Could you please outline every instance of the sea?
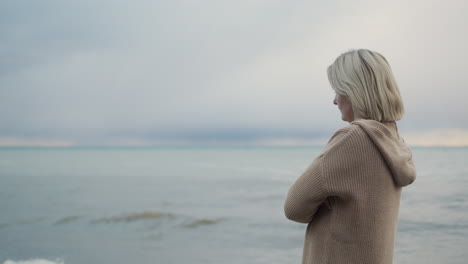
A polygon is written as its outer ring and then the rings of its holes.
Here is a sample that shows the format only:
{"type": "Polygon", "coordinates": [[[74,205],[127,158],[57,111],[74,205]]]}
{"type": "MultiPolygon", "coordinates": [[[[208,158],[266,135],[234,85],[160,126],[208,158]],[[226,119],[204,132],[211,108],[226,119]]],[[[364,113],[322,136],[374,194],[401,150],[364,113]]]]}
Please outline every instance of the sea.
{"type": "MultiPolygon", "coordinates": [[[[277,264],[301,263],[302,252],[306,225],[288,220],[284,215],[283,206],[289,187],[321,151],[322,147],[192,147],[0,147],[0,264],[7,264],[113,264],[117,263],[160,264],[277,264]]],[[[432,263],[457,264],[468,263],[468,147],[412,147],[418,177],[414,183],[403,189],[393,259],[396,264],[428,264],[432,263]]]]}

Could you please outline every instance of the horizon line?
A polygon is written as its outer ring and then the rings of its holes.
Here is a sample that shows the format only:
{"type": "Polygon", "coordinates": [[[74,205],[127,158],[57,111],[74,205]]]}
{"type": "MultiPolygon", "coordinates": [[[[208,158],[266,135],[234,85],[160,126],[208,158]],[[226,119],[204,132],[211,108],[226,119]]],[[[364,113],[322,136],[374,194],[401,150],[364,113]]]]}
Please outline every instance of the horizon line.
{"type": "MultiPolygon", "coordinates": [[[[327,144],[315,144],[293,145],[277,145],[247,144],[204,144],[168,145],[111,145],[83,145],[78,144],[74,145],[9,145],[0,145],[0,149],[6,149],[13,148],[17,149],[26,148],[52,148],[56,149],[77,148],[199,148],[218,148],[240,148],[258,147],[275,148],[296,148],[319,147],[325,147],[327,144]]],[[[410,148],[414,147],[419,148],[464,148],[468,147],[468,145],[421,145],[407,144],[410,148]]]]}

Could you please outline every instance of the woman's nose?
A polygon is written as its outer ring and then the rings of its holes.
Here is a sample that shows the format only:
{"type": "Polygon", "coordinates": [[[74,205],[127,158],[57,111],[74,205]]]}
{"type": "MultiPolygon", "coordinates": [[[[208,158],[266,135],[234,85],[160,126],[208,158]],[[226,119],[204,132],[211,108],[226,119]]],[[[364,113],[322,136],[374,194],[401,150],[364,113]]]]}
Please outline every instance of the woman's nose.
{"type": "Polygon", "coordinates": [[[333,104],[337,105],[336,98],[333,100],[333,104]]]}

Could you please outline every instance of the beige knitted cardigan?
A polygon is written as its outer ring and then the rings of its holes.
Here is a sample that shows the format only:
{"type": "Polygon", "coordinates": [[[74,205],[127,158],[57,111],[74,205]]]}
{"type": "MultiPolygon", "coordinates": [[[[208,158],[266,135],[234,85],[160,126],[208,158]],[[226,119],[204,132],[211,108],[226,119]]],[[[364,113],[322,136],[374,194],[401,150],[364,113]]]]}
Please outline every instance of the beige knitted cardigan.
{"type": "Polygon", "coordinates": [[[416,174],[411,151],[399,135],[396,122],[387,122],[383,123],[373,120],[359,119],[340,129],[333,135],[322,152],[318,155],[303,173],[290,187],[284,206],[285,217],[293,221],[307,224],[302,259],[303,264],[319,264],[323,263],[346,264],[388,264],[392,263],[397,222],[402,187],[406,186],[415,181],[416,174]],[[325,200],[329,201],[330,208],[324,204],[325,200]]]}

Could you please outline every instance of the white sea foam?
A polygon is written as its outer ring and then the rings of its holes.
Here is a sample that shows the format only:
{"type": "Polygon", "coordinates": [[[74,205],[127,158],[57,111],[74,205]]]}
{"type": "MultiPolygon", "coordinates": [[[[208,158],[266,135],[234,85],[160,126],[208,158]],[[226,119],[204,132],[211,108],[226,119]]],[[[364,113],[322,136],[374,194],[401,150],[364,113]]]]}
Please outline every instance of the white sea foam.
{"type": "Polygon", "coordinates": [[[7,260],[2,264],[64,264],[64,261],[59,259],[54,260],[38,259],[30,259],[28,260],[23,260],[15,261],[11,260],[7,260]]]}

